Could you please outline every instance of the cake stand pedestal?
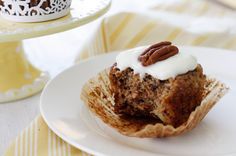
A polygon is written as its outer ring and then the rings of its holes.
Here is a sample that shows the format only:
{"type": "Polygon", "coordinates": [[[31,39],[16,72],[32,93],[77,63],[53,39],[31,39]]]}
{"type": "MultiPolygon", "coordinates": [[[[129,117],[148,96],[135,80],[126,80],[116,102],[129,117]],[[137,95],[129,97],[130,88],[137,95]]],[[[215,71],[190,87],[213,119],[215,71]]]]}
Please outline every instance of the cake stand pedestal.
{"type": "Polygon", "coordinates": [[[50,21],[45,22],[33,23],[16,23],[5,20],[0,17],[0,103],[16,100],[30,96],[42,90],[48,79],[49,78],[47,73],[41,71],[33,66],[27,59],[24,52],[22,44],[22,40],[24,39],[42,36],[60,32],[75,28],[90,22],[94,20],[105,13],[109,9],[110,5],[110,0],[73,0],[72,2],[70,14],[62,18],[50,21]]]}

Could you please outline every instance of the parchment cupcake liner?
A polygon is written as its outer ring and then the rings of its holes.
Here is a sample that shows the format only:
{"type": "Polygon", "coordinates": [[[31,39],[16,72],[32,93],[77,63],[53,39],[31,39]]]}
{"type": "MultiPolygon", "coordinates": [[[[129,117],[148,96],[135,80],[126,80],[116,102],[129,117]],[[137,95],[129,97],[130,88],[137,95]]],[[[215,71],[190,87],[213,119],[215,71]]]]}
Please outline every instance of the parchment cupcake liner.
{"type": "Polygon", "coordinates": [[[109,70],[107,69],[98,74],[97,76],[91,79],[83,86],[81,94],[81,98],[92,112],[99,117],[102,121],[115,129],[124,135],[135,137],[166,137],[179,135],[187,132],[191,130],[199,124],[200,122],[217,102],[220,98],[224,96],[228,89],[224,84],[214,79],[207,78],[207,84],[205,90],[204,98],[202,101],[201,105],[196,108],[190,115],[187,121],[178,127],[174,128],[173,126],[169,125],[165,125],[161,123],[150,123],[147,121],[141,121],[134,119],[124,119],[120,117],[114,113],[114,103],[115,105],[114,97],[111,91],[110,86],[109,75],[108,77],[109,70]]]}

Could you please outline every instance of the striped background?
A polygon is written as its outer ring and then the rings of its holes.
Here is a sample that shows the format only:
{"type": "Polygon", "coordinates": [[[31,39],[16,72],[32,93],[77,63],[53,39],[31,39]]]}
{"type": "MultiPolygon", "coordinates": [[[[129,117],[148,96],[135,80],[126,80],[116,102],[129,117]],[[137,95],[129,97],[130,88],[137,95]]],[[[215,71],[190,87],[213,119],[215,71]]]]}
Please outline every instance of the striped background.
{"type": "Polygon", "coordinates": [[[235,13],[211,2],[200,0],[195,1],[187,0],[178,0],[174,3],[170,3],[170,1],[162,1],[148,10],[136,12],[137,11],[122,12],[108,17],[101,21],[101,23],[95,35],[88,43],[83,50],[78,60],[86,58],[111,51],[121,50],[143,45],[151,44],[158,41],[169,40],[178,45],[185,45],[204,46],[231,49],[236,49],[236,28],[235,13]]]}
{"type": "MultiPolygon", "coordinates": [[[[231,28],[224,25],[218,31],[217,25],[225,22],[229,22],[229,26],[236,26],[232,19],[235,15],[231,11],[207,2],[198,0],[198,1],[178,0],[174,3],[169,3],[169,1],[162,1],[148,10],[136,12],[126,12],[118,13],[103,19],[92,39],[88,41],[88,45],[80,51],[81,54],[77,61],[93,56],[111,51],[126,49],[164,40],[170,40],[176,44],[193,45],[197,45],[232,49],[236,49],[236,30],[231,32],[231,28]],[[202,25],[206,26],[203,28],[199,29],[202,25]]],[[[31,125],[22,132],[13,143],[6,152],[5,156],[77,156],[90,155],[86,153],[74,148],[55,135],[46,125],[41,116],[39,116],[33,121],[31,125]]]]}

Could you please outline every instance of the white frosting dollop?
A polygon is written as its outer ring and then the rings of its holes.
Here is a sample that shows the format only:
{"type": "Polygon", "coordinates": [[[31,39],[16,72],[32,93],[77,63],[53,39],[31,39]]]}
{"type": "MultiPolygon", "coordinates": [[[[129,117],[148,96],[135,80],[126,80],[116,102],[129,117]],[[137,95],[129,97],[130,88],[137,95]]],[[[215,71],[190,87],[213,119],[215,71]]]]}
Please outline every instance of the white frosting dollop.
{"type": "Polygon", "coordinates": [[[139,55],[144,51],[146,47],[141,47],[134,49],[126,51],[119,53],[117,57],[116,58],[117,67],[121,70],[123,70],[129,67],[133,69],[135,74],[138,73],[142,78],[145,74],[145,73],[149,74],[156,78],[161,80],[165,80],[170,78],[174,78],[178,75],[187,73],[188,71],[192,71],[196,68],[198,63],[197,62],[196,58],[191,55],[187,54],[184,54],[180,52],[177,54],[165,60],[157,62],[154,64],[144,67],[138,59],[139,55]]]}

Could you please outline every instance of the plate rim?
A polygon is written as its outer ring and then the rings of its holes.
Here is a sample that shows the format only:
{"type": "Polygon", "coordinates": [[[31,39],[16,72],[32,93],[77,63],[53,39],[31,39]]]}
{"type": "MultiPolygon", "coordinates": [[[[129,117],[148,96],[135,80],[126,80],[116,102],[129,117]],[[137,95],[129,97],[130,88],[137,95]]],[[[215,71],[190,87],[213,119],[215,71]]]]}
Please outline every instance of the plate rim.
{"type": "MultiPolygon", "coordinates": [[[[112,0],[86,0],[86,3],[92,3],[89,1],[97,1],[97,2],[99,6],[99,3],[103,4],[94,12],[90,14],[80,18],[77,17],[77,19],[68,23],[59,25],[52,26],[46,29],[39,30],[33,31],[22,31],[11,33],[5,33],[0,32],[0,42],[4,42],[15,41],[32,38],[50,35],[66,31],[77,28],[93,21],[97,19],[103,15],[110,9],[112,2],[112,0]]],[[[67,20],[62,18],[70,17],[71,16],[70,11],[76,8],[77,3],[83,3],[81,2],[76,2],[72,1],[70,8],[69,14],[60,18],[58,18],[46,21],[40,22],[15,22],[7,20],[0,16],[0,22],[4,22],[8,24],[15,23],[18,25],[26,25],[31,24],[35,25],[45,23],[45,25],[40,25],[37,27],[47,26],[51,24],[55,24],[57,22],[63,22],[67,20]]]]}

